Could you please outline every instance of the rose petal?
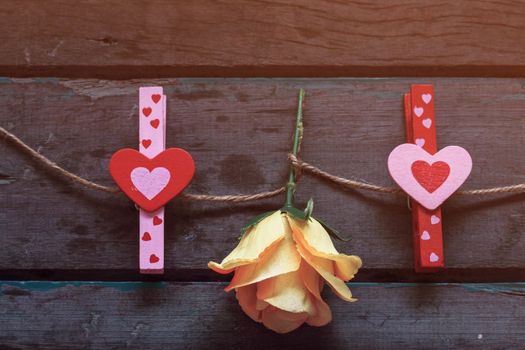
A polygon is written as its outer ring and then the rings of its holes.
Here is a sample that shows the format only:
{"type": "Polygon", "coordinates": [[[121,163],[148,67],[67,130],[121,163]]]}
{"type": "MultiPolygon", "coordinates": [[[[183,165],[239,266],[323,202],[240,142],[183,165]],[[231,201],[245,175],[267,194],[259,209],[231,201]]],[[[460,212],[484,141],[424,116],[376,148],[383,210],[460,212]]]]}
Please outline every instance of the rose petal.
{"type": "Polygon", "coordinates": [[[317,311],[315,315],[310,315],[306,321],[306,323],[312,326],[323,326],[329,323],[332,319],[332,314],[329,305],[323,301],[320,294],[321,288],[324,283],[323,279],[321,279],[318,273],[307,263],[303,260],[299,271],[302,279],[306,287],[312,295],[312,298],[317,311]]]}
{"type": "Polygon", "coordinates": [[[304,313],[295,314],[272,307],[268,307],[268,308],[262,311],[262,321],[265,326],[270,329],[278,333],[287,333],[292,331],[296,329],[303,324],[308,317],[308,314],[304,313]]]}
{"type": "Polygon", "coordinates": [[[334,263],[330,260],[314,256],[300,243],[297,243],[297,249],[305,261],[319,273],[330,286],[336,295],[337,295],[342,299],[348,301],[356,301],[356,299],[352,298],[352,294],[350,290],[346,284],[339,278],[335,274],[334,263]]]}
{"type": "Polygon", "coordinates": [[[258,262],[242,266],[236,268],[234,276],[229,286],[224,290],[228,291],[234,288],[238,288],[250,284],[254,283],[276,276],[288,273],[299,269],[301,258],[297,251],[295,243],[291,235],[291,229],[285,221],[284,228],[285,230],[284,237],[276,246],[269,249],[261,258],[258,262]]]}
{"type": "Polygon", "coordinates": [[[336,250],[329,235],[321,224],[316,220],[312,218],[306,221],[300,221],[292,218],[288,218],[294,234],[294,239],[299,242],[314,256],[335,261],[335,275],[345,281],[348,281],[352,279],[362,265],[362,261],[358,256],[341,254],[336,250]]]}
{"type": "MultiPolygon", "coordinates": [[[[259,310],[263,310],[269,306],[269,304],[267,302],[257,299],[256,305],[256,309],[259,310]]],[[[255,286],[257,285],[255,284],[254,284],[255,286]]]]}
{"type": "Polygon", "coordinates": [[[266,251],[283,239],[286,229],[280,211],[276,211],[248,230],[234,250],[219,264],[212,262],[208,262],[208,267],[218,273],[225,274],[232,272],[236,267],[245,265],[256,262],[266,251]]]}
{"type": "Polygon", "coordinates": [[[305,322],[311,326],[321,327],[326,325],[332,321],[332,315],[330,307],[323,300],[315,299],[315,305],[317,309],[317,314],[309,317],[305,322]]]}
{"type": "Polygon", "coordinates": [[[244,312],[251,318],[255,321],[261,322],[261,312],[257,309],[256,286],[254,285],[247,286],[236,289],[236,297],[239,302],[239,304],[244,312]]]}
{"type": "Polygon", "coordinates": [[[315,315],[317,311],[309,296],[309,294],[301,278],[299,271],[296,271],[276,276],[257,283],[257,299],[264,301],[279,309],[294,313],[300,313],[305,312],[311,315],[315,315]]]}

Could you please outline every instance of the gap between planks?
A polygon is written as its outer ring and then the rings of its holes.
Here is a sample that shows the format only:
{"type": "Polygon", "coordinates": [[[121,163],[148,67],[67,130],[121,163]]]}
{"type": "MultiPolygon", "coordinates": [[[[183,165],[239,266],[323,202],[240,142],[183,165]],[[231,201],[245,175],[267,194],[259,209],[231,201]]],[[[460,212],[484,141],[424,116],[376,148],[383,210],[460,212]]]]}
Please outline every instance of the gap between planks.
{"type": "MultiPolygon", "coordinates": [[[[140,275],[136,269],[115,269],[97,270],[81,269],[77,270],[69,269],[5,269],[0,271],[0,276],[5,280],[13,280],[24,281],[28,280],[41,281],[92,281],[125,282],[147,281],[162,282],[228,282],[233,275],[218,275],[207,269],[166,269],[164,275],[140,275]]],[[[415,273],[412,268],[406,269],[361,269],[351,283],[487,283],[513,283],[524,282],[525,269],[521,268],[488,268],[470,269],[452,268],[446,269],[438,273],[428,274],[415,273]]]]}
{"type": "Polygon", "coordinates": [[[299,65],[283,66],[233,66],[229,67],[219,66],[4,66],[0,66],[0,76],[8,76],[14,78],[33,78],[100,79],[118,80],[145,79],[194,78],[401,78],[405,77],[460,78],[525,78],[525,66],[477,66],[473,65],[457,66],[360,66],[303,66],[299,65]]]}
{"type": "MultiPolygon", "coordinates": [[[[189,282],[157,281],[153,282],[139,281],[126,281],[114,282],[93,280],[95,281],[79,281],[75,280],[53,281],[37,281],[33,280],[27,281],[5,280],[0,280],[0,289],[5,296],[10,294],[5,292],[5,286],[14,287],[39,292],[44,292],[68,286],[79,287],[85,286],[113,288],[122,291],[130,291],[140,289],[158,289],[167,287],[170,284],[209,284],[227,286],[226,282],[189,282]]],[[[525,282],[497,283],[452,283],[440,282],[420,283],[398,282],[351,282],[346,284],[351,288],[370,287],[399,288],[410,287],[461,287],[468,291],[475,292],[501,293],[520,296],[525,296],[525,282]]]]}

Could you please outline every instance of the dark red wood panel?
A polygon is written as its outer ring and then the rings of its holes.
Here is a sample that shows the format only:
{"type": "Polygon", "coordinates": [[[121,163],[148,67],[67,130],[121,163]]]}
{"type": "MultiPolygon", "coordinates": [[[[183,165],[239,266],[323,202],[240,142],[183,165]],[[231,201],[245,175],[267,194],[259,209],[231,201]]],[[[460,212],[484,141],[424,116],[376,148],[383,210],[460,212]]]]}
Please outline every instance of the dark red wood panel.
{"type": "Polygon", "coordinates": [[[27,0],[4,2],[0,10],[0,76],[40,76],[128,78],[134,77],[191,76],[425,76],[525,76],[525,4],[518,1],[466,1],[398,0],[386,2],[338,1],[331,0],[315,1],[276,0],[262,1],[227,0],[171,1],[154,0],[146,1],[48,1],[27,0]]]}

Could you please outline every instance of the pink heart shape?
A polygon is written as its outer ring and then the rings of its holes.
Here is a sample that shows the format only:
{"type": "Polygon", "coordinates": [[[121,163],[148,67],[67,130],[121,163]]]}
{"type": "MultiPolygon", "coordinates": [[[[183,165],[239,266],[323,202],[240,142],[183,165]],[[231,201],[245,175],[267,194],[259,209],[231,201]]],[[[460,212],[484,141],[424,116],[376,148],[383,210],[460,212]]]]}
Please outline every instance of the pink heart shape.
{"type": "Polygon", "coordinates": [[[130,172],[131,180],[136,189],[141,193],[149,200],[150,200],[160,193],[168,184],[171,176],[169,170],[163,167],[159,167],[155,168],[150,172],[147,168],[143,167],[137,167],[130,172]]]}
{"type": "MultiPolygon", "coordinates": [[[[427,209],[432,210],[438,207],[463,184],[471,172],[472,166],[472,160],[468,152],[460,146],[449,146],[432,155],[417,145],[407,143],[398,146],[391,152],[388,158],[388,167],[390,174],[396,183],[409,195],[427,209]],[[450,172],[444,181],[431,193],[417,180],[412,171],[412,165],[419,161],[423,161],[431,165],[434,163],[443,162],[449,165],[450,172]]],[[[429,176],[433,175],[429,172],[429,176]]]]}
{"type": "Polygon", "coordinates": [[[432,98],[432,95],[430,94],[424,94],[421,96],[423,101],[425,104],[429,104],[432,98]]]}
{"type": "Polygon", "coordinates": [[[432,120],[429,118],[422,120],[422,122],[423,126],[428,129],[430,128],[432,124],[432,120]]]}
{"type": "Polygon", "coordinates": [[[420,147],[423,147],[425,143],[425,139],[421,138],[417,138],[416,140],[415,138],[415,144],[420,147]]]}

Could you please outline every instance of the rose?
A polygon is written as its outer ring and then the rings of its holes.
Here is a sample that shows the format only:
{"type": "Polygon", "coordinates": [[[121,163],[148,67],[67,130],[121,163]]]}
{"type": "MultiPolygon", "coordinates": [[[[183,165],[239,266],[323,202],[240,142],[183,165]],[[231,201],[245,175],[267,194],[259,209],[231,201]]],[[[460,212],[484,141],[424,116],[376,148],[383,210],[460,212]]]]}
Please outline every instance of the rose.
{"type": "Polygon", "coordinates": [[[228,291],[235,289],[237,298],[243,311],[254,320],[279,333],[290,332],[304,323],[314,326],[324,326],[332,320],[331,310],[322,298],[321,294],[325,281],[337,295],[345,301],[355,301],[345,282],[353,278],[362,264],[360,257],[338,254],[323,224],[311,217],[301,220],[285,211],[278,210],[249,227],[238,245],[220,264],[209,262],[208,267],[221,274],[235,273],[232,282],[224,289],[228,291]]]}

